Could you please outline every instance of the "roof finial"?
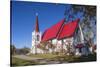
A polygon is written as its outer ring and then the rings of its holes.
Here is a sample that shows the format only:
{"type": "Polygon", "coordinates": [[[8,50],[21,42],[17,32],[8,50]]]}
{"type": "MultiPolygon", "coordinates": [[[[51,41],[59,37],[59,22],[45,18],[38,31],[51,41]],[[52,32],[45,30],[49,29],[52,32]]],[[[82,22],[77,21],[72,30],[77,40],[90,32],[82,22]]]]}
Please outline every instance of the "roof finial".
{"type": "Polygon", "coordinates": [[[36,11],[36,16],[38,16],[38,13],[36,11]]]}

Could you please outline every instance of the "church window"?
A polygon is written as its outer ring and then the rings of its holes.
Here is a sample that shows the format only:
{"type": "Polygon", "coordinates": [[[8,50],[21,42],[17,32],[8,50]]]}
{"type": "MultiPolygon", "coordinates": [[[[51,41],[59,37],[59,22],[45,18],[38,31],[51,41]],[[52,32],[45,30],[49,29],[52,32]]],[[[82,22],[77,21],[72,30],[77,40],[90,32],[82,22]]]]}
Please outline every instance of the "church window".
{"type": "Polygon", "coordinates": [[[37,41],[39,41],[39,35],[37,35],[37,41]]]}

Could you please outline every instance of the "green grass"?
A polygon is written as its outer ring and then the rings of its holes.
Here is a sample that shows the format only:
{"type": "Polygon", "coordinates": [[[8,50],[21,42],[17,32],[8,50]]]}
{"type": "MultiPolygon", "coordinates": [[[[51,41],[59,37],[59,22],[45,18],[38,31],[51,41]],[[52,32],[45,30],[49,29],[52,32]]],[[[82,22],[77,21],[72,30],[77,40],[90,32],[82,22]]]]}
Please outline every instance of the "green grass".
{"type": "Polygon", "coordinates": [[[34,57],[46,59],[57,61],[70,62],[68,63],[73,62],[85,62],[92,61],[96,61],[96,54],[91,54],[87,56],[77,56],[69,55],[71,56],[60,54],[61,55],[51,54],[38,54],[36,55],[31,55],[29,56],[34,57]]]}
{"type": "Polygon", "coordinates": [[[33,61],[29,61],[17,58],[13,57],[12,56],[11,65],[12,66],[21,66],[34,65],[38,65],[40,63],[33,61]]]}
{"type": "Polygon", "coordinates": [[[67,56],[69,55],[58,56],[54,58],[52,58],[52,60],[56,60],[62,62],[60,63],[66,62],[70,63],[79,62],[87,62],[96,61],[96,54],[91,54],[87,56],[71,56],[73,55],[67,56]]]}
{"type": "Polygon", "coordinates": [[[59,55],[52,54],[48,53],[49,54],[38,54],[34,55],[34,54],[29,55],[29,56],[39,58],[48,59],[53,58],[59,56],[59,55]]]}
{"type": "MultiPolygon", "coordinates": [[[[28,56],[39,58],[46,59],[50,60],[47,62],[52,61],[59,61],[61,63],[65,62],[70,63],[79,62],[83,62],[96,61],[96,54],[91,54],[87,56],[77,56],[69,55],[71,56],[60,54],[61,55],[49,54],[39,54],[35,55],[30,55],[28,56]]],[[[21,59],[20,59],[13,57],[12,58],[11,66],[21,66],[32,65],[36,65],[49,64],[47,63],[40,63],[36,61],[29,61],[21,59]]]]}

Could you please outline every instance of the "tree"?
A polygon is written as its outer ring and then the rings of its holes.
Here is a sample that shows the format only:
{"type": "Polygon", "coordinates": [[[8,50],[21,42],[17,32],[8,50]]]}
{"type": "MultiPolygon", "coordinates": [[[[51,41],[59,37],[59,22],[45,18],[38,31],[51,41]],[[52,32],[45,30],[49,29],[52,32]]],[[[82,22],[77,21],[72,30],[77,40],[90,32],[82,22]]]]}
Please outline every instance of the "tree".
{"type": "Polygon", "coordinates": [[[10,47],[11,55],[17,54],[16,53],[16,47],[14,45],[10,45],[10,47]]]}
{"type": "Polygon", "coordinates": [[[20,55],[21,54],[26,54],[30,52],[30,49],[27,47],[23,47],[25,48],[18,49],[20,55]]]}
{"type": "Polygon", "coordinates": [[[80,18],[80,20],[79,24],[81,25],[84,36],[85,39],[89,40],[89,39],[93,42],[95,38],[96,40],[96,6],[82,5],[70,5],[69,8],[66,8],[65,13],[66,20],[67,19],[69,19],[65,21],[70,21],[76,19],[76,18],[80,18]],[[71,19],[70,20],[70,18],[71,18],[71,19]]]}

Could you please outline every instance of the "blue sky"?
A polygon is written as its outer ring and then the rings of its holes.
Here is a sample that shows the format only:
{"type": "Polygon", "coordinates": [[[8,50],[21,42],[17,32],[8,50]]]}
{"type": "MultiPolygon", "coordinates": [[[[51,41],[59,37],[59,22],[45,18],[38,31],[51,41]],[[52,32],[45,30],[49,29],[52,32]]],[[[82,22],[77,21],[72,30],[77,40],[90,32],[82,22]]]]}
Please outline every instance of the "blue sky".
{"type": "MultiPolygon", "coordinates": [[[[17,48],[21,48],[26,46],[27,47],[31,48],[32,35],[32,31],[34,31],[36,18],[36,13],[38,13],[38,17],[40,32],[42,32],[42,33],[48,28],[55,24],[59,21],[63,19],[64,17],[68,18],[68,16],[66,16],[68,15],[64,16],[65,12],[65,10],[70,10],[70,7],[71,9],[71,4],[64,4],[48,3],[33,2],[17,1],[12,1],[11,13],[12,31],[12,42],[17,48]]],[[[76,18],[80,18],[81,19],[80,22],[83,18],[83,12],[78,12],[78,14],[73,16],[76,18]]],[[[73,14],[71,12],[71,11],[70,11],[66,14],[73,14]]],[[[95,27],[94,29],[96,29],[95,27]]]]}
{"type": "Polygon", "coordinates": [[[35,24],[36,18],[36,12],[38,13],[39,23],[39,27],[41,32],[43,33],[45,30],[46,29],[53,25],[59,21],[64,18],[64,14],[65,8],[66,6],[68,7],[71,5],[66,5],[65,7],[65,5],[61,4],[57,5],[54,3],[52,4],[48,3],[30,2],[16,1],[12,1],[12,14],[11,12],[12,20],[11,18],[12,24],[12,42],[17,48],[21,48],[25,46],[27,47],[31,47],[32,31],[34,31],[35,24]]]}

